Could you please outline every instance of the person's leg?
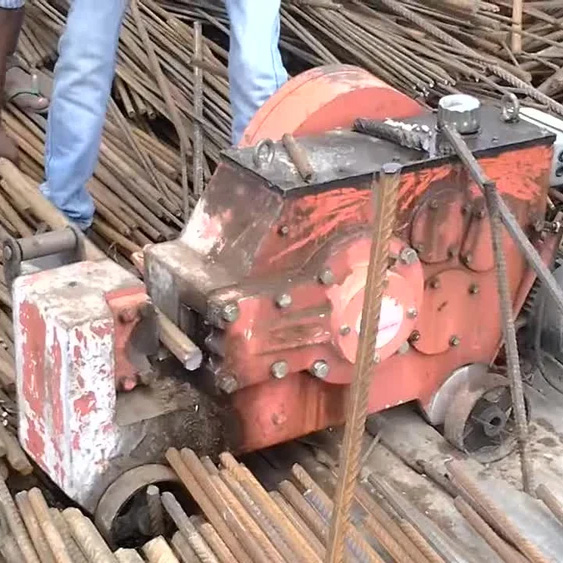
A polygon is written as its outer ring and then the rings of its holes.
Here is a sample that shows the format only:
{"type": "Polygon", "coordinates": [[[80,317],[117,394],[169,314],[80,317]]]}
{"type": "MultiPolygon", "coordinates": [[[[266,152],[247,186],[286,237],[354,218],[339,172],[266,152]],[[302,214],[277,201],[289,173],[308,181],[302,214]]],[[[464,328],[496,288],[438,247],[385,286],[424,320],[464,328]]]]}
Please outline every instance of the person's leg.
{"type": "Polygon", "coordinates": [[[230,96],[233,115],[232,144],[238,144],[246,127],[256,112],[269,97],[287,81],[287,73],[283,64],[279,48],[280,26],[280,0],[225,0],[230,20],[230,41],[229,64],[230,96]]]}
{"type": "MultiPolygon", "coordinates": [[[[12,55],[16,47],[24,13],[24,0],[0,0],[0,120],[1,118],[1,110],[4,104],[4,89],[6,76],[8,57],[12,55]]],[[[0,157],[4,157],[14,161],[17,160],[17,145],[10,139],[2,128],[0,122],[0,157]]]]}
{"type": "Polygon", "coordinates": [[[121,21],[127,5],[127,0],[100,1],[96,0],[73,0],[66,27],[59,45],[59,59],[56,65],[53,92],[49,113],[45,160],[46,182],[41,189],[54,205],[82,229],[86,229],[91,225],[94,212],[94,203],[86,187],[96,167],[104,122],[114,73],[121,21]]]}

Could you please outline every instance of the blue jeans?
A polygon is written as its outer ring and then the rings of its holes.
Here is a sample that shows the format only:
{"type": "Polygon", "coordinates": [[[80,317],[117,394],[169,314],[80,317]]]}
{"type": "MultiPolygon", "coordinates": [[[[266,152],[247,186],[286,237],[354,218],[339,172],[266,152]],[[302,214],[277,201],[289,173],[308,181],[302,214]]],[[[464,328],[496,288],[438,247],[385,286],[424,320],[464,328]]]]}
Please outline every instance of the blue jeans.
{"type": "Polygon", "coordinates": [[[246,127],[256,112],[271,95],[286,82],[288,77],[282,61],[279,48],[280,28],[280,0],[225,0],[230,20],[230,41],[229,64],[230,98],[233,113],[232,140],[234,145],[238,144],[246,127]]]}
{"type": "Polygon", "coordinates": [[[45,158],[46,183],[41,186],[41,190],[51,202],[81,228],[86,229],[91,225],[94,213],[94,203],[85,186],[94,172],[97,163],[106,111],[115,69],[117,49],[122,18],[128,4],[127,0],[73,0],[65,29],[59,44],[59,58],[55,68],[54,87],[49,111],[45,158]]]}
{"type": "MultiPolygon", "coordinates": [[[[55,68],[54,87],[49,112],[45,163],[46,181],[40,188],[54,205],[82,229],[88,228],[93,221],[94,203],[86,187],[96,167],[106,111],[115,69],[116,55],[122,18],[127,6],[127,0],[73,0],[66,27],[59,46],[59,58],[55,68]]],[[[280,30],[280,0],[225,0],[230,18],[231,31],[229,65],[230,95],[233,112],[232,142],[238,144],[246,127],[259,107],[287,80],[278,45],[280,30]]],[[[23,5],[23,0],[0,0],[0,7],[13,8],[23,5]]]]}

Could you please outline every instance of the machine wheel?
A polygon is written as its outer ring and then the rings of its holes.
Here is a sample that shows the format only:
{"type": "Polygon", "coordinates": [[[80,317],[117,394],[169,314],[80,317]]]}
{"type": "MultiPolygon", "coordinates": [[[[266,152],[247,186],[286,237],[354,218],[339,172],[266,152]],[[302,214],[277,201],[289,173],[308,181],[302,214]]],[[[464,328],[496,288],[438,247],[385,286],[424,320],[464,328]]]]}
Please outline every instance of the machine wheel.
{"type": "Polygon", "coordinates": [[[254,146],[261,140],[267,138],[277,142],[286,132],[298,136],[321,133],[340,127],[350,127],[357,117],[376,119],[394,118],[403,119],[421,114],[425,111],[417,102],[386,84],[364,69],[348,65],[334,64],[315,68],[303,73],[287,82],[260,108],[245,130],[240,147],[254,146]]]}
{"type": "MultiPolygon", "coordinates": [[[[473,380],[459,389],[447,410],[444,425],[444,434],[447,440],[458,448],[482,463],[488,463],[500,460],[510,454],[516,447],[516,431],[512,401],[508,379],[502,376],[490,373],[478,381],[473,380]]],[[[526,411],[529,419],[529,404],[526,400],[526,411]]]]}
{"type": "Polygon", "coordinates": [[[157,464],[150,464],[131,469],[122,475],[108,487],[98,503],[95,514],[95,523],[110,545],[121,546],[134,545],[139,539],[148,534],[148,530],[145,491],[149,485],[159,485],[164,491],[180,486],[180,481],[172,469],[166,466],[157,464]]]}

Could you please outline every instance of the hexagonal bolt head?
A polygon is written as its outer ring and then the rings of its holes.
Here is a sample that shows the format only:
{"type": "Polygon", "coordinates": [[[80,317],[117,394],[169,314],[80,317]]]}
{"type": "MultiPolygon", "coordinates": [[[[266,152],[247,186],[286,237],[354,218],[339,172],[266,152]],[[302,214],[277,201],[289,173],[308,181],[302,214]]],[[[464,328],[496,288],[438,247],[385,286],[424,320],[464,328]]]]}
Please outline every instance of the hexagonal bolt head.
{"type": "Polygon", "coordinates": [[[240,312],[238,305],[235,303],[229,303],[224,306],[221,312],[221,315],[224,321],[229,322],[233,322],[237,320],[239,316],[240,312]]]}
{"type": "Polygon", "coordinates": [[[310,370],[311,374],[316,377],[320,379],[325,379],[328,375],[330,371],[330,366],[323,360],[316,360],[310,370]]]}
{"type": "Polygon", "coordinates": [[[418,257],[417,252],[413,248],[407,247],[402,250],[399,257],[401,262],[406,265],[412,265],[418,261],[418,257]]]}
{"type": "Polygon", "coordinates": [[[479,287],[476,283],[472,283],[469,287],[469,293],[473,295],[478,294],[479,292],[479,287]]]}
{"type": "Polygon", "coordinates": [[[449,342],[450,346],[455,347],[459,346],[460,342],[461,342],[459,337],[457,335],[453,335],[450,339],[449,342]]]}
{"type": "Polygon", "coordinates": [[[418,316],[418,312],[416,308],[412,307],[413,308],[409,308],[406,313],[406,317],[409,319],[414,319],[418,316]]]}
{"type": "Polygon", "coordinates": [[[327,268],[324,268],[319,274],[318,279],[321,284],[326,285],[331,285],[335,283],[335,278],[334,274],[331,269],[327,268]]]}
{"type": "Polygon", "coordinates": [[[287,362],[283,360],[274,363],[271,367],[271,373],[274,378],[278,379],[282,379],[288,375],[289,371],[289,366],[287,362]]]}
{"type": "Polygon", "coordinates": [[[419,341],[421,337],[420,332],[415,330],[416,331],[413,331],[409,337],[409,342],[415,342],[419,341]]]}
{"type": "Polygon", "coordinates": [[[339,330],[340,335],[345,336],[349,335],[351,332],[351,328],[347,325],[342,325],[339,330]]]}
{"type": "Polygon", "coordinates": [[[290,307],[292,303],[292,296],[286,293],[283,293],[277,297],[275,301],[276,305],[280,308],[286,308],[290,307]]]}

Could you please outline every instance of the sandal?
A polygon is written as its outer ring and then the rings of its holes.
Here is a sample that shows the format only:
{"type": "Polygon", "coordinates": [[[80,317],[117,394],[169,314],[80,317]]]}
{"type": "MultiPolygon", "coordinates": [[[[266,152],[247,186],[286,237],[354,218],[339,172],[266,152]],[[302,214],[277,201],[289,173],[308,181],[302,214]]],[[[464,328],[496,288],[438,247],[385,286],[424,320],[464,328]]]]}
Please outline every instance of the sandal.
{"type": "Polygon", "coordinates": [[[21,111],[30,111],[36,113],[42,113],[46,112],[49,106],[49,100],[39,92],[37,75],[30,70],[24,63],[15,57],[10,57],[6,74],[5,93],[5,103],[13,102],[21,111]]]}

